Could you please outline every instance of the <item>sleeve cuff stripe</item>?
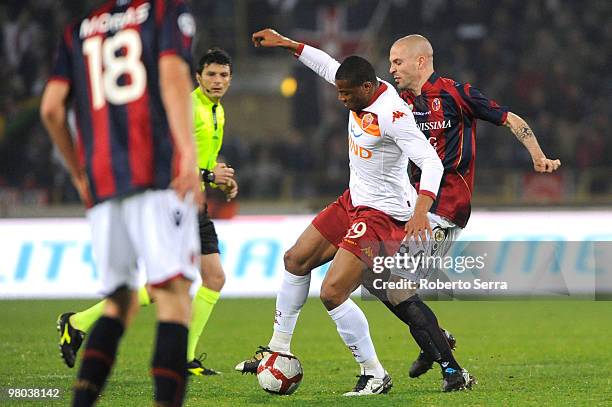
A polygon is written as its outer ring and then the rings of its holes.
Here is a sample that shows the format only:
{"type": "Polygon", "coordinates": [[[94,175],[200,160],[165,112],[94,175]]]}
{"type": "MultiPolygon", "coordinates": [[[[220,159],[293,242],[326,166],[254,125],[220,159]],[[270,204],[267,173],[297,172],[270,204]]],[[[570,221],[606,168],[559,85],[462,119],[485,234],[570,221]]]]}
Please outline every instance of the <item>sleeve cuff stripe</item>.
{"type": "Polygon", "coordinates": [[[170,55],[177,55],[178,53],[176,50],[172,49],[168,49],[163,51],[162,50],[159,54],[159,55],[160,60],[163,56],[170,55]]]}
{"type": "Polygon", "coordinates": [[[502,115],[501,119],[501,123],[502,125],[506,123],[507,118],[508,114],[508,112],[503,112],[502,115]]]}
{"type": "Polygon", "coordinates": [[[430,191],[426,190],[420,190],[419,193],[421,195],[425,195],[430,197],[434,200],[436,200],[437,195],[434,193],[430,191]]]}
{"type": "Polygon", "coordinates": [[[302,43],[300,43],[295,53],[294,52],[295,57],[297,57],[299,58],[301,54],[302,53],[304,48],[304,44],[302,43]]]}
{"type": "Polygon", "coordinates": [[[71,80],[63,76],[53,75],[55,76],[51,76],[48,80],[48,82],[57,81],[57,82],[61,82],[69,84],[71,80]]]}

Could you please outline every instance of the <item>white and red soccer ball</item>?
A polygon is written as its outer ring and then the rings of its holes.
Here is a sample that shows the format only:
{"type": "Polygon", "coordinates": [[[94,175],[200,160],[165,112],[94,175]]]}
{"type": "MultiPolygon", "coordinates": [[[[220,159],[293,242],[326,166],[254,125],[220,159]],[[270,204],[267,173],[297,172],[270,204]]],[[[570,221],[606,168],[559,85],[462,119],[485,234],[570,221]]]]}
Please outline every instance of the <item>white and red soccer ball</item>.
{"type": "Polygon", "coordinates": [[[265,391],[278,394],[287,395],[292,394],[299,386],[303,377],[303,370],[300,361],[294,356],[277,352],[273,352],[265,356],[259,364],[257,371],[257,376],[259,384],[265,391]]]}

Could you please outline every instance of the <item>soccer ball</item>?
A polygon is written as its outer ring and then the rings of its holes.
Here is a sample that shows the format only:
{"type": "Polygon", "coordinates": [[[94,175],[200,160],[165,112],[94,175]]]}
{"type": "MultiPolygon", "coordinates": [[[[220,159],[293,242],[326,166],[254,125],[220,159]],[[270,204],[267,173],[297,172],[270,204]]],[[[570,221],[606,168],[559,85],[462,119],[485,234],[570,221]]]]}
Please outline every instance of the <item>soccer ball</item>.
{"type": "Polygon", "coordinates": [[[257,373],[258,382],[263,389],[268,392],[277,394],[288,395],[296,391],[303,378],[303,370],[300,361],[294,356],[277,352],[273,352],[265,356],[260,362],[258,366],[257,373]]]}

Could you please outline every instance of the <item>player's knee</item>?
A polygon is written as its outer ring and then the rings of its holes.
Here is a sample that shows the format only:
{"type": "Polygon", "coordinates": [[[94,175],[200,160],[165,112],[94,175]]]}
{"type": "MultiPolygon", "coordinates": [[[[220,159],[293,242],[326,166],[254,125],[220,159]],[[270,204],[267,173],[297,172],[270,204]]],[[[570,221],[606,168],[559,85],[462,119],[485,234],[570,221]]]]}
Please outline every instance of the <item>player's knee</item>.
{"type": "Polygon", "coordinates": [[[217,281],[216,281],[218,289],[215,291],[221,291],[221,290],[225,284],[226,280],[226,277],[224,272],[222,270],[217,277],[217,281]]]}
{"type": "Polygon", "coordinates": [[[386,295],[389,302],[394,306],[396,306],[412,297],[416,294],[416,290],[412,289],[395,289],[387,288],[386,295]]]}
{"type": "Polygon", "coordinates": [[[163,285],[155,287],[157,302],[157,317],[159,321],[180,323],[185,325],[189,324],[191,309],[191,299],[189,296],[189,288],[192,282],[183,278],[179,278],[170,281],[163,285]]]}
{"type": "Polygon", "coordinates": [[[428,325],[428,319],[424,312],[422,300],[419,298],[418,294],[414,294],[397,305],[396,304],[395,309],[403,314],[406,321],[410,326],[419,329],[426,329],[428,325]]]}
{"type": "Polygon", "coordinates": [[[225,284],[226,280],[226,276],[222,269],[221,269],[212,274],[203,276],[203,285],[208,288],[214,291],[220,292],[225,284]]]}
{"type": "Polygon", "coordinates": [[[104,311],[104,315],[113,318],[118,318],[127,326],[132,319],[137,313],[139,309],[139,305],[137,296],[135,292],[126,286],[121,286],[108,296],[107,299],[104,311]]]}
{"type": "Polygon", "coordinates": [[[167,301],[167,298],[189,298],[189,291],[192,281],[187,279],[183,277],[178,278],[169,280],[161,284],[154,286],[152,291],[158,301],[158,302],[167,301]]]}
{"type": "Polygon", "coordinates": [[[292,274],[300,276],[303,276],[307,274],[311,271],[308,264],[307,258],[298,255],[295,250],[296,249],[292,248],[285,252],[284,257],[284,261],[285,269],[292,274]]]}
{"type": "Polygon", "coordinates": [[[107,297],[108,301],[113,303],[121,312],[127,312],[131,304],[132,296],[133,292],[129,289],[127,285],[123,285],[118,288],[107,297]]]}
{"type": "Polygon", "coordinates": [[[350,293],[347,293],[343,290],[336,286],[332,284],[328,284],[321,287],[320,298],[327,310],[330,310],[334,309],[342,304],[347,300],[350,293]]]}
{"type": "Polygon", "coordinates": [[[388,278],[388,283],[386,286],[386,297],[391,304],[391,305],[396,306],[412,297],[416,294],[416,288],[412,288],[412,286],[408,280],[403,277],[392,274],[388,278]]]}
{"type": "Polygon", "coordinates": [[[140,307],[139,301],[137,296],[134,296],[129,306],[127,311],[127,315],[126,319],[128,323],[132,321],[139,311],[140,307]]]}

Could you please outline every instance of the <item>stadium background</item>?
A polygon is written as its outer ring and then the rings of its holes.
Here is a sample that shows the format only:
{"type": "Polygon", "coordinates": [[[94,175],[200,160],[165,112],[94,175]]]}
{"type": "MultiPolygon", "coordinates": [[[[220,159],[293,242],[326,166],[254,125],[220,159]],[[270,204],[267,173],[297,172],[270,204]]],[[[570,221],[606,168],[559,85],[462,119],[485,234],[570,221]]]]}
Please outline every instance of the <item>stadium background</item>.
{"type": "MultiPolygon", "coordinates": [[[[379,1],[357,0],[343,2],[282,0],[193,1],[198,28],[195,57],[213,45],[225,48],[235,57],[234,83],[223,101],[228,116],[223,154],[236,170],[241,188],[240,199],[241,213],[261,212],[259,203],[272,204],[273,210],[315,212],[345,188],[348,177],[343,106],[335,101],[333,89],[280,50],[261,50],[252,48],[249,34],[262,27],[273,27],[290,36],[321,46],[338,59],[354,51],[376,63],[378,75],[389,81],[387,54],[390,44],[401,35],[416,32],[426,35],[434,46],[437,72],[475,85],[492,98],[524,117],[534,130],[546,153],[563,161],[563,168],[556,174],[543,177],[533,174],[528,154],[507,130],[482,123],[478,127],[477,177],[474,196],[475,206],[570,205],[600,205],[612,202],[612,185],[608,177],[612,166],[612,139],[609,134],[612,105],[612,80],[610,67],[612,3],[606,0],[578,2],[556,0],[516,1],[379,1]],[[283,80],[291,76],[297,79],[297,91],[293,97],[284,97],[279,89],[283,80]]],[[[37,117],[40,92],[46,80],[61,26],[83,12],[91,1],[6,0],[0,6],[1,39],[0,128],[0,216],[17,216],[26,206],[43,208],[77,202],[75,194],[37,117]]]]}
{"type": "MultiPolygon", "coordinates": [[[[612,241],[612,139],[609,131],[612,114],[612,2],[606,0],[462,1],[457,0],[321,1],[293,0],[193,0],[198,29],[195,57],[213,45],[228,49],[235,61],[233,84],[223,101],[227,115],[224,157],[237,171],[241,194],[233,205],[214,204],[228,284],[203,336],[199,349],[209,354],[206,363],[229,374],[191,383],[187,405],[269,405],[289,402],[261,392],[251,378],[229,373],[235,363],[269,338],[273,299],[233,298],[274,295],[282,270],[282,255],[317,211],[343,191],[348,180],[345,125],[346,114],[330,87],[281,50],[256,50],[249,45],[251,32],[269,26],[295,38],[322,46],[337,58],[355,52],[375,62],[378,74],[388,80],[387,48],[397,37],[414,32],[426,35],[434,46],[437,72],[474,85],[527,120],[548,156],[561,159],[563,166],[556,174],[535,175],[527,152],[507,129],[481,123],[479,129],[473,216],[463,238],[486,240],[579,241],[612,241]],[[291,77],[298,86],[293,95],[291,77]]],[[[60,312],[88,308],[97,294],[99,275],[93,266],[88,227],[71,183],[38,119],[38,107],[61,26],[84,11],[93,1],[69,0],[5,0],[0,3],[0,292],[0,405],[33,405],[5,399],[6,387],[60,388],[62,399],[44,401],[42,405],[65,405],[75,372],[65,369],[58,357],[55,319],[60,312]]],[[[449,301],[430,303],[442,322],[459,338],[458,355],[481,382],[474,392],[450,395],[438,393],[439,375],[431,373],[417,381],[407,379],[405,370],[417,351],[402,325],[376,301],[362,301],[379,354],[397,384],[389,396],[375,400],[378,405],[590,405],[611,405],[609,339],[612,334],[611,302],[595,301],[596,269],[575,267],[569,261],[562,271],[570,290],[542,290],[528,300],[495,302],[449,301]]],[[[306,366],[305,382],[291,401],[300,405],[344,404],[337,395],[352,385],[355,366],[318,300],[305,304],[292,348],[306,366]]],[[[147,370],[154,315],[153,306],[142,311],[123,344],[119,361],[101,406],[142,405],[152,392],[147,370]]],[[[316,294],[325,269],[315,270],[311,293],[316,294]]],[[[501,272],[502,278],[514,270],[510,261],[501,272]]],[[[368,400],[355,400],[350,405],[368,405],[368,400]]],[[[604,280],[610,283],[609,261],[604,280]]]]}

